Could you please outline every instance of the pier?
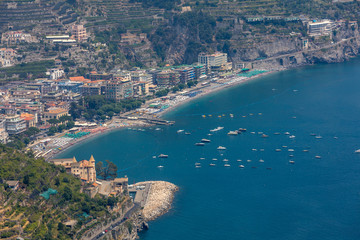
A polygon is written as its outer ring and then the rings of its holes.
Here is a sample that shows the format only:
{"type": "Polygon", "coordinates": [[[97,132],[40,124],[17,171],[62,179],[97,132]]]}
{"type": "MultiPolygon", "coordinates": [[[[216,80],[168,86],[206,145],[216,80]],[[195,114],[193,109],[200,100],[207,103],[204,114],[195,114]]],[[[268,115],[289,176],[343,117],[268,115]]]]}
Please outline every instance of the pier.
{"type": "Polygon", "coordinates": [[[118,117],[122,119],[133,120],[141,120],[151,124],[160,125],[172,125],[176,122],[174,121],[169,121],[161,119],[148,117],[133,117],[123,116],[118,117]]]}

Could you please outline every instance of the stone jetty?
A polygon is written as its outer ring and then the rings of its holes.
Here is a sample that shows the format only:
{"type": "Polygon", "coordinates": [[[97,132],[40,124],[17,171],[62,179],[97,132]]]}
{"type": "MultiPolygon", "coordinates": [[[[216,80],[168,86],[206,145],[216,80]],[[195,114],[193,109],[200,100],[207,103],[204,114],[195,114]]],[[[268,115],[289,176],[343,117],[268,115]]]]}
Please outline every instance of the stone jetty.
{"type": "Polygon", "coordinates": [[[163,181],[150,181],[145,183],[151,183],[150,189],[147,198],[145,205],[143,209],[143,215],[146,221],[154,220],[156,218],[162,215],[168,211],[171,207],[172,202],[174,197],[174,193],[178,190],[177,186],[171,183],[163,181]]]}

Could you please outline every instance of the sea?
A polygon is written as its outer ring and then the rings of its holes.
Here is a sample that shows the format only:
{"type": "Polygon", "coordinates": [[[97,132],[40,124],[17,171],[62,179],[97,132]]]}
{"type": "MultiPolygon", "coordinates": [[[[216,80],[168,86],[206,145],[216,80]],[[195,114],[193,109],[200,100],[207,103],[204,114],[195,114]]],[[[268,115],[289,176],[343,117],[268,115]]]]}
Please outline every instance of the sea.
{"type": "Polygon", "coordinates": [[[173,126],[157,126],[117,130],[89,140],[62,153],[59,157],[75,157],[79,160],[88,159],[92,153],[97,161],[110,160],[118,165],[118,177],[128,176],[130,184],[135,182],[153,180],[169,181],[179,186],[172,207],[168,213],[149,223],[149,230],[140,234],[140,240],[175,239],[200,240],[237,239],[316,240],[332,239],[337,240],[360,240],[360,155],[354,152],[360,148],[360,58],[345,63],[308,66],[275,73],[201,97],[183,105],[165,115],[164,119],[177,121],[173,126]],[[231,137],[227,132],[244,127],[247,131],[231,137]],[[204,138],[212,141],[204,146],[194,146],[204,138]],[[209,130],[224,126],[224,129],[214,132],[209,130]],[[158,154],[167,154],[169,158],[158,158],[158,154]],[[224,146],[227,150],[216,150],[220,146],[224,146]]]}

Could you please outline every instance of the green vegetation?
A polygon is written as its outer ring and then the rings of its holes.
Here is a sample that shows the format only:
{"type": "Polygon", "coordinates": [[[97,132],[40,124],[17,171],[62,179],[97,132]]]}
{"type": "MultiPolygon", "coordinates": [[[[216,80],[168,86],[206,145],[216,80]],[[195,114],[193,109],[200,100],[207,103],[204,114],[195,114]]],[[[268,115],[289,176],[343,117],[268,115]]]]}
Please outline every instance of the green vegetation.
{"type": "Polygon", "coordinates": [[[28,78],[30,74],[31,74],[33,78],[46,77],[45,73],[47,69],[47,68],[51,68],[54,67],[54,61],[52,60],[48,60],[46,61],[42,61],[27,63],[22,63],[13,67],[3,68],[0,69],[0,72],[6,73],[8,75],[19,74],[19,78],[28,78]]]}
{"type": "Polygon", "coordinates": [[[181,1],[179,0],[132,0],[129,2],[136,2],[134,1],[141,2],[144,8],[154,7],[167,9],[168,10],[174,9],[176,6],[176,5],[181,3],[181,1]]]}
{"type": "Polygon", "coordinates": [[[98,195],[94,198],[90,198],[86,195],[80,192],[82,185],[81,180],[67,173],[65,168],[48,163],[41,159],[35,159],[27,155],[0,144],[0,198],[2,215],[9,220],[16,219],[16,225],[8,221],[0,223],[2,228],[8,226],[9,230],[2,233],[1,237],[10,237],[18,234],[19,228],[17,224],[20,224],[23,229],[24,234],[30,239],[73,239],[75,233],[93,219],[111,218],[112,216],[107,207],[112,207],[119,200],[118,198],[109,200],[98,195]],[[20,185],[17,191],[10,189],[6,182],[8,180],[18,180],[20,185]],[[58,192],[54,195],[50,195],[48,201],[39,195],[49,189],[50,187],[58,192]],[[73,228],[67,227],[63,224],[70,219],[74,219],[78,222],[73,228]]]}
{"type": "Polygon", "coordinates": [[[7,146],[17,149],[23,149],[26,145],[30,143],[31,140],[30,139],[35,135],[41,131],[37,128],[35,127],[31,127],[22,133],[15,135],[11,136],[10,139],[9,144],[8,142],[7,146]]]}
{"type": "Polygon", "coordinates": [[[112,162],[108,160],[104,163],[101,161],[97,162],[96,165],[96,171],[98,176],[105,180],[109,179],[113,179],[117,177],[117,166],[112,162]]]}
{"type": "Polygon", "coordinates": [[[112,118],[114,114],[118,114],[122,112],[133,110],[141,106],[144,102],[144,100],[134,99],[124,99],[119,102],[115,103],[115,102],[107,99],[102,94],[97,96],[91,96],[85,97],[78,103],[72,102],[70,106],[70,110],[69,112],[74,119],[83,117],[88,120],[104,120],[107,118],[112,118]]]}

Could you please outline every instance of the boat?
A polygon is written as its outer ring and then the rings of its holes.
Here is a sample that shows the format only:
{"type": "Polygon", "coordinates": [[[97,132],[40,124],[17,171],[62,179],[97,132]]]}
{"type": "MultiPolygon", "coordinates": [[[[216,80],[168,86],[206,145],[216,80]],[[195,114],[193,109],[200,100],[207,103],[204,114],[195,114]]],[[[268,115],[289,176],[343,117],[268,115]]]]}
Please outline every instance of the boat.
{"type": "Polygon", "coordinates": [[[256,151],[258,150],[253,148],[252,151],[256,151]]]}
{"type": "Polygon", "coordinates": [[[360,153],[360,149],[356,150],[355,149],[355,153],[360,153]]]}
{"type": "Polygon", "coordinates": [[[224,164],[225,167],[230,167],[230,164],[224,164]]]}
{"type": "Polygon", "coordinates": [[[227,159],[222,160],[225,162],[226,162],[230,161],[227,159]]]}
{"type": "Polygon", "coordinates": [[[251,134],[255,134],[255,132],[251,132],[251,134]]]}
{"type": "Polygon", "coordinates": [[[315,156],[315,158],[320,159],[321,159],[321,156],[317,156],[319,155],[315,156]]]}
{"type": "Polygon", "coordinates": [[[288,149],[289,152],[294,152],[294,149],[288,149]]]}
{"type": "Polygon", "coordinates": [[[202,142],[198,143],[195,143],[196,146],[204,146],[206,144],[204,143],[200,143],[202,142]]]}
{"type": "Polygon", "coordinates": [[[292,139],[296,137],[295,135],[288,136],[290,137],[288,138],[292,139]]]}
{"type": "Polygon", "coordinates": [[[210,133],[206,135],[211,136],[213,135],[210,133]]]}
{"type": "Polygon", "coordinates": [[[309,152],[309,150],[305,149],[304,148],[303,152],[309,152]]]}
{"type": "Polygon", "coordinates": [[[288,147],[285,145],[281,147],[286,148],[288,147]]]}
{"type": "Polygon", "coordinates": [[[294,155],[289,155],[289,157],[294,157],[294,155]]]}
{"type": "Polygon", "coordinates": [[[176,132],[179,133],[184,132],[185,131],[181,129],[176,132]]]}
{"type": "Polygon", "coordinates": [[[280,133],[279,132],[275,132],[274,135],[280,135],[280,133]]]}
{"type": "Polygon", "coordinates": [[[191,133],[187,132],[185,132],[185,135],[191,135],[191,133]]]}
{"type": "Polygon", "coordinates": [[[157,157],[160,158],[168,158],[168,155],[162,154],[161,154],[157,157]]]}
{"type": "Polygon", "coordinates": [[[207,115],[202,115],[203,118],[207,117],[205,116],[207,115]]]}
{"type": "Polygon", "coordinates": [[[253,160],[247,160],[247,162],[251,162],[253,160]]]}
{"type": "Polygon", "coordinates": [[[208,164],[211,166],[215,166],[217,164],[212,163],[208,164]]]}
{"type": "Polygon", "coordinates": [[[216,149],[219,150],[226,150],[226,147],[220,146],[216,149]]]}
{"type": "Polygon", "coordinates": [[[196,165],[195,168],[201,168],[201,166],[200,165],[196,165]]]}
{"type": "Polygon", "coordinates": [[[161,128],[157,128],[154,130],[158,131],[162,129],[161,128]]]}
{"type": "Polygon", "coordinates": [[[280,152],[282,150],[280,149],[275,149],[275,151],[280,152]]]}
{"type": "Polygon", "coordinates": [[[316,139],[322,139],[322,136],[318,135],[319,136],[315,136],[316,139]]]}
{"type": "Polygon", "coordinates": [[[244,165],[239,165],[240,168],[244,168],[244,165]]]}
{"type": "Polygon", "coordinates": [[[264,134],[262,134],[262,137],[265,138],[270,137],[268,135],[264,134]]]}
{"type": "Polygon", "coordinates": [[[155,156],[151,157],[155,159],[157,157],[155,156]]]}
{"type": "Polygon", "coordinates": [[[292,160],[289,161],[290,164],[294,164],[296,162],[292,160]]]}
{"type": "Polygon", "coordinates": [[[242,132],[246,132],[248,130],[245,128],[239,128],[238,131],[242,132]]]}
{"type": "Polygon", "coordinates": [[[226,134],[231,135],[238,135],[238,132],[236,131],[230,131],[226,134]]]}
{"type": "Polygon", "coordinates": [[[270,167],[265,168],[268,170],[269,170],[273,169],[270,167]]]}
{"type": "Polygon", "coordinates": [[[240,162],[243,161],[239,159],[236,161],[240,162]]]}
{"type": "Polygon", "coordinates": [[[217,127],[217,128],[210,130],[210,132],[214,132],[222,130],[224,127],[217,127]]]}
{"type": "Polygon", "coordinates": [[[204,160],[206,159],[202,157],[201,159],[200,157],[200,160],[204,160]]]}
{"type": "Polygon", "coordinates": [[[160,165],[156,167],[160,168],[163,168],[165,166],[160,165]]]}
{"type": "Polygon", "coordinates": [[[252,166],[251,168],[256,169],[257,167],[256,166],[252,166]]]}
{"type": "Polygon", "coordinates": [[[232,114],[230,114],[230,117],[233,118],[235,116],[232,114]]]}
{"type": "Polygon", "coordinates": [[[265,161],[262,159],[260,159],[259,162],[263,163],[265,161]]]}
{"type": "Polygon", "coordinates": [[[290,135],[290,133],[288,132],[283,133],[286,135],[290,135]]]}
{"type": "Polygon", "coordinates": [[[314,133],[310,133],[310,136],[316,136],[316,134],[314,133]]]}
{"type": "Polygon", "coordinates": [[[196,165],[201,165],[201,163],[196,162],[195,165],[198,166],[196,165]]]}
{"type": "Polygon", "coordinates": [[[201,142],[206,143],[208,143],[212,141],[208,139],[207,139],[201,139],[201,142]]]}
{"type": "Polygon", "coordinates": [[[215,161],[219,160],[216,158],[211,159],[214,161],[215,161]]]}
{"type": "Polygon", "coordinates": [[[264,151],[264,149],[260,149],[260,151],[264,151]]]}

